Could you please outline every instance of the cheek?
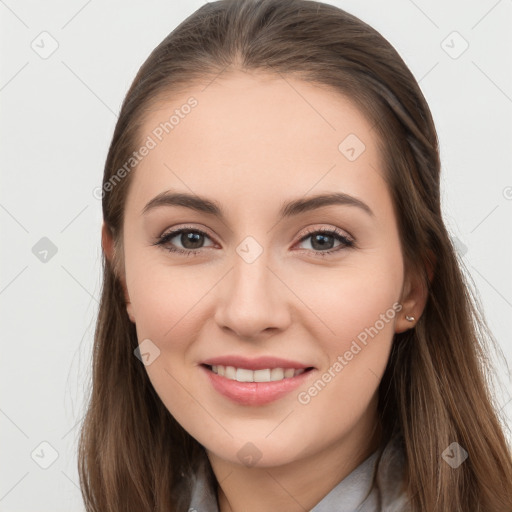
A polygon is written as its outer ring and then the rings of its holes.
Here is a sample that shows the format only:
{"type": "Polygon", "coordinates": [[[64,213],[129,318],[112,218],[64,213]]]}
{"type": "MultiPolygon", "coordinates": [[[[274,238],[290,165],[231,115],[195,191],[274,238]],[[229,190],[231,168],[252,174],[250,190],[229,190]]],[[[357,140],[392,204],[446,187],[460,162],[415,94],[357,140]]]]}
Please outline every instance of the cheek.
{"type": "Polygon", "coordinates": [[[138,336],[139,340],[147,338],[154,340],[159,346],[166,340],[174,341],[166,348],[179,349],[180,345],[179,340],[187,340],[181,334],[186,326],[189,330],[194,324],[193,320],[196,313],[201,308],[201,300],[215,284],[215,276],[203,271],[200,279],[194,267],[166,264],[158,248],[140,248],[128,237],[125,246],[125,267],[126,281],[133,313],[135,317],[138,336]]]}
{"type": "Polygon", "coordinates": [[[307,405],[312,418],[321,417],[330,421],[346,423],[354,420],[362,414],[377,389],[386,367],[394,335],[394,325],[401,308],[399,300],[402,283],[402,271],[400,254],[373,260],[370,264],[334,269],[326,276],[316,273],[316,281],[303,276],[297,295],[308,298],[307,305],[316,315],[307,314],[302,318],[309,318],[307,328],[312,334],[324,356],[323,365],[314,386],[300,391],[304,393],[297,397],[300,404],[307,405]],[[321,416],[316,416],[312,411],[317,411],[321,416]]]}
{"type": "Polygon", "coordinates": [[[349,348],[351,341],[358,338],[364,341],[366,330],[376,326],[378,334],[372,329],[374,336],[378,335],[380,340],[392,338],[394,331],[394,323],[397,313],[396,304],[400,297],[403,276],[400,255],[375,255],[354,264],[322,269],[312,268],[301,274],[300,279],[294,278],[290,273],[288,282],[294,283],[294,292],[303,299],[311,313],[302,315],[302,319],[308,318],[309,330],[314,331],[316,339],[323,340],[329,347],[329,353],[342,353],[349,348]]]}
{"type": "Polygon", "coordinates": [[[195,424],[194,420],[201,411],[194,409],[196,393],[190,394],[186,390],[191,389],[188,379],[192,362],[188,356],[193,342],[199,335],[201,323],[198,319],[198,314],[201,308],[201,300],[214,285],[215,279],[210,285],[206,275],[199,280],[195,271],[153,264],[147,260],[138,267],[134,259],[131,268],[128,261],[126,266],[127,284],[136,320],[136,328],[139,344],[148,338],[157,348],[158,356],[145,368],[152,385],[166,407],[180,424],[185,425],[188,431],[193,431],[195,424]]]}

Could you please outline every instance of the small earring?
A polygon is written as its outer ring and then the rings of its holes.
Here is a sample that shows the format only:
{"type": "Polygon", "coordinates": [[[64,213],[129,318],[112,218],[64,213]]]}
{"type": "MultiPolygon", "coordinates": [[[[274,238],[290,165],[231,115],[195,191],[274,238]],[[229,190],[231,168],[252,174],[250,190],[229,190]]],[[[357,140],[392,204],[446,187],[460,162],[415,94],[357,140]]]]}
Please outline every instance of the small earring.
{"type": "Polygon", "coordinates": [[[410,322],[414,322],[415,318],[416,317],[412,316],[407,315],[406,314],[405,319],[410,322]]]}

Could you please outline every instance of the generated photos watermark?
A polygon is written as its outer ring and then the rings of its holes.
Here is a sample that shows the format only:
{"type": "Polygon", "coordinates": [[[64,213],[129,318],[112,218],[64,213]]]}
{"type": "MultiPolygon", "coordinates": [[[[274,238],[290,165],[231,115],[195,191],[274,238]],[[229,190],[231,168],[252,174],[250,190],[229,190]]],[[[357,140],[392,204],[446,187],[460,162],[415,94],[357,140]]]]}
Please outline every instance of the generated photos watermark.
{"type": "Polygon", "coordinates": [[[309,404],[314,397],[328,385],[349,363],[357,354],[361,352],[362,348],[368,344],[369,338],[373,339],[390,321],[394,319],[397,313],[402,310],[402,305],[396,301],[385,313],[381,313],[378,320],[371,326],[362,330],[352,342],[350,348],[341,355],[338,355],[335,362],[305,391],[301,391],[297,396],[298,402],[303,405],[309,404]]]}
{"type": "Polygon", "coordinates": [[[187,116],[198,103],[197,99],[192,96],[187,99],[187,102],[174,110],[174,112],[167,121],[161,123],[152,130],[151,134],[146,137],[145,142],[141,145],[137,151],[134,151],[124,164],[101,187],[96,187],[93,191],[93,196],[100,201],[105,195],[113,190],[117,184],[123,180],[151,151],[156,148],[161,141],[187,116]]]}

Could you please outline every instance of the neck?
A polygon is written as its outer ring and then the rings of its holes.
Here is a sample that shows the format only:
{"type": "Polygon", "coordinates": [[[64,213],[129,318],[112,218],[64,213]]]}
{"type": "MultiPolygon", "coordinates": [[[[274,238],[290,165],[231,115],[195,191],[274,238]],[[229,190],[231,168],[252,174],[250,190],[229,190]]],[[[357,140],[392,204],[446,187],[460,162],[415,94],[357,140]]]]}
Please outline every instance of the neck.
{"type": "Polygon", "coordinates": [[[338,484],[374,452],[379,446],[381,432],[376,409],[369,410],[363,424],[358,423],[353,429],[335,443],[329,445],[313,455],[278,466],[260,467],[248,467],[223,459],[208,451],[208,456],[218,483],[218,503],[220,512],[260,512],[264,510],[287,510],[287,512],[303,512],[312,508],[338,484]]]}

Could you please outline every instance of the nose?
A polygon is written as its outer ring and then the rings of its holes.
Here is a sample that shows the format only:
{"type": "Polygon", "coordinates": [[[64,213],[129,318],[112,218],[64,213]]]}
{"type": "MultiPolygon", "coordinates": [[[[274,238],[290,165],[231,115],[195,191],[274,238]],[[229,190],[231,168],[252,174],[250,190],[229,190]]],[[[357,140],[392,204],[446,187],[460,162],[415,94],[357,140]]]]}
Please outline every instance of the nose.
{"type": "Polygon", "coordinates": [[[269,267],[266,253],[264,252],[254,261],[250,263],[235,254],[233,267],[219,284],[215,320],[218,326],[224,331],[229,331],[241,339],[252,341],[272,336],[285,329],[290,325],[291,315],[289,302],[293,296],[277,272],[269,267]]]}

